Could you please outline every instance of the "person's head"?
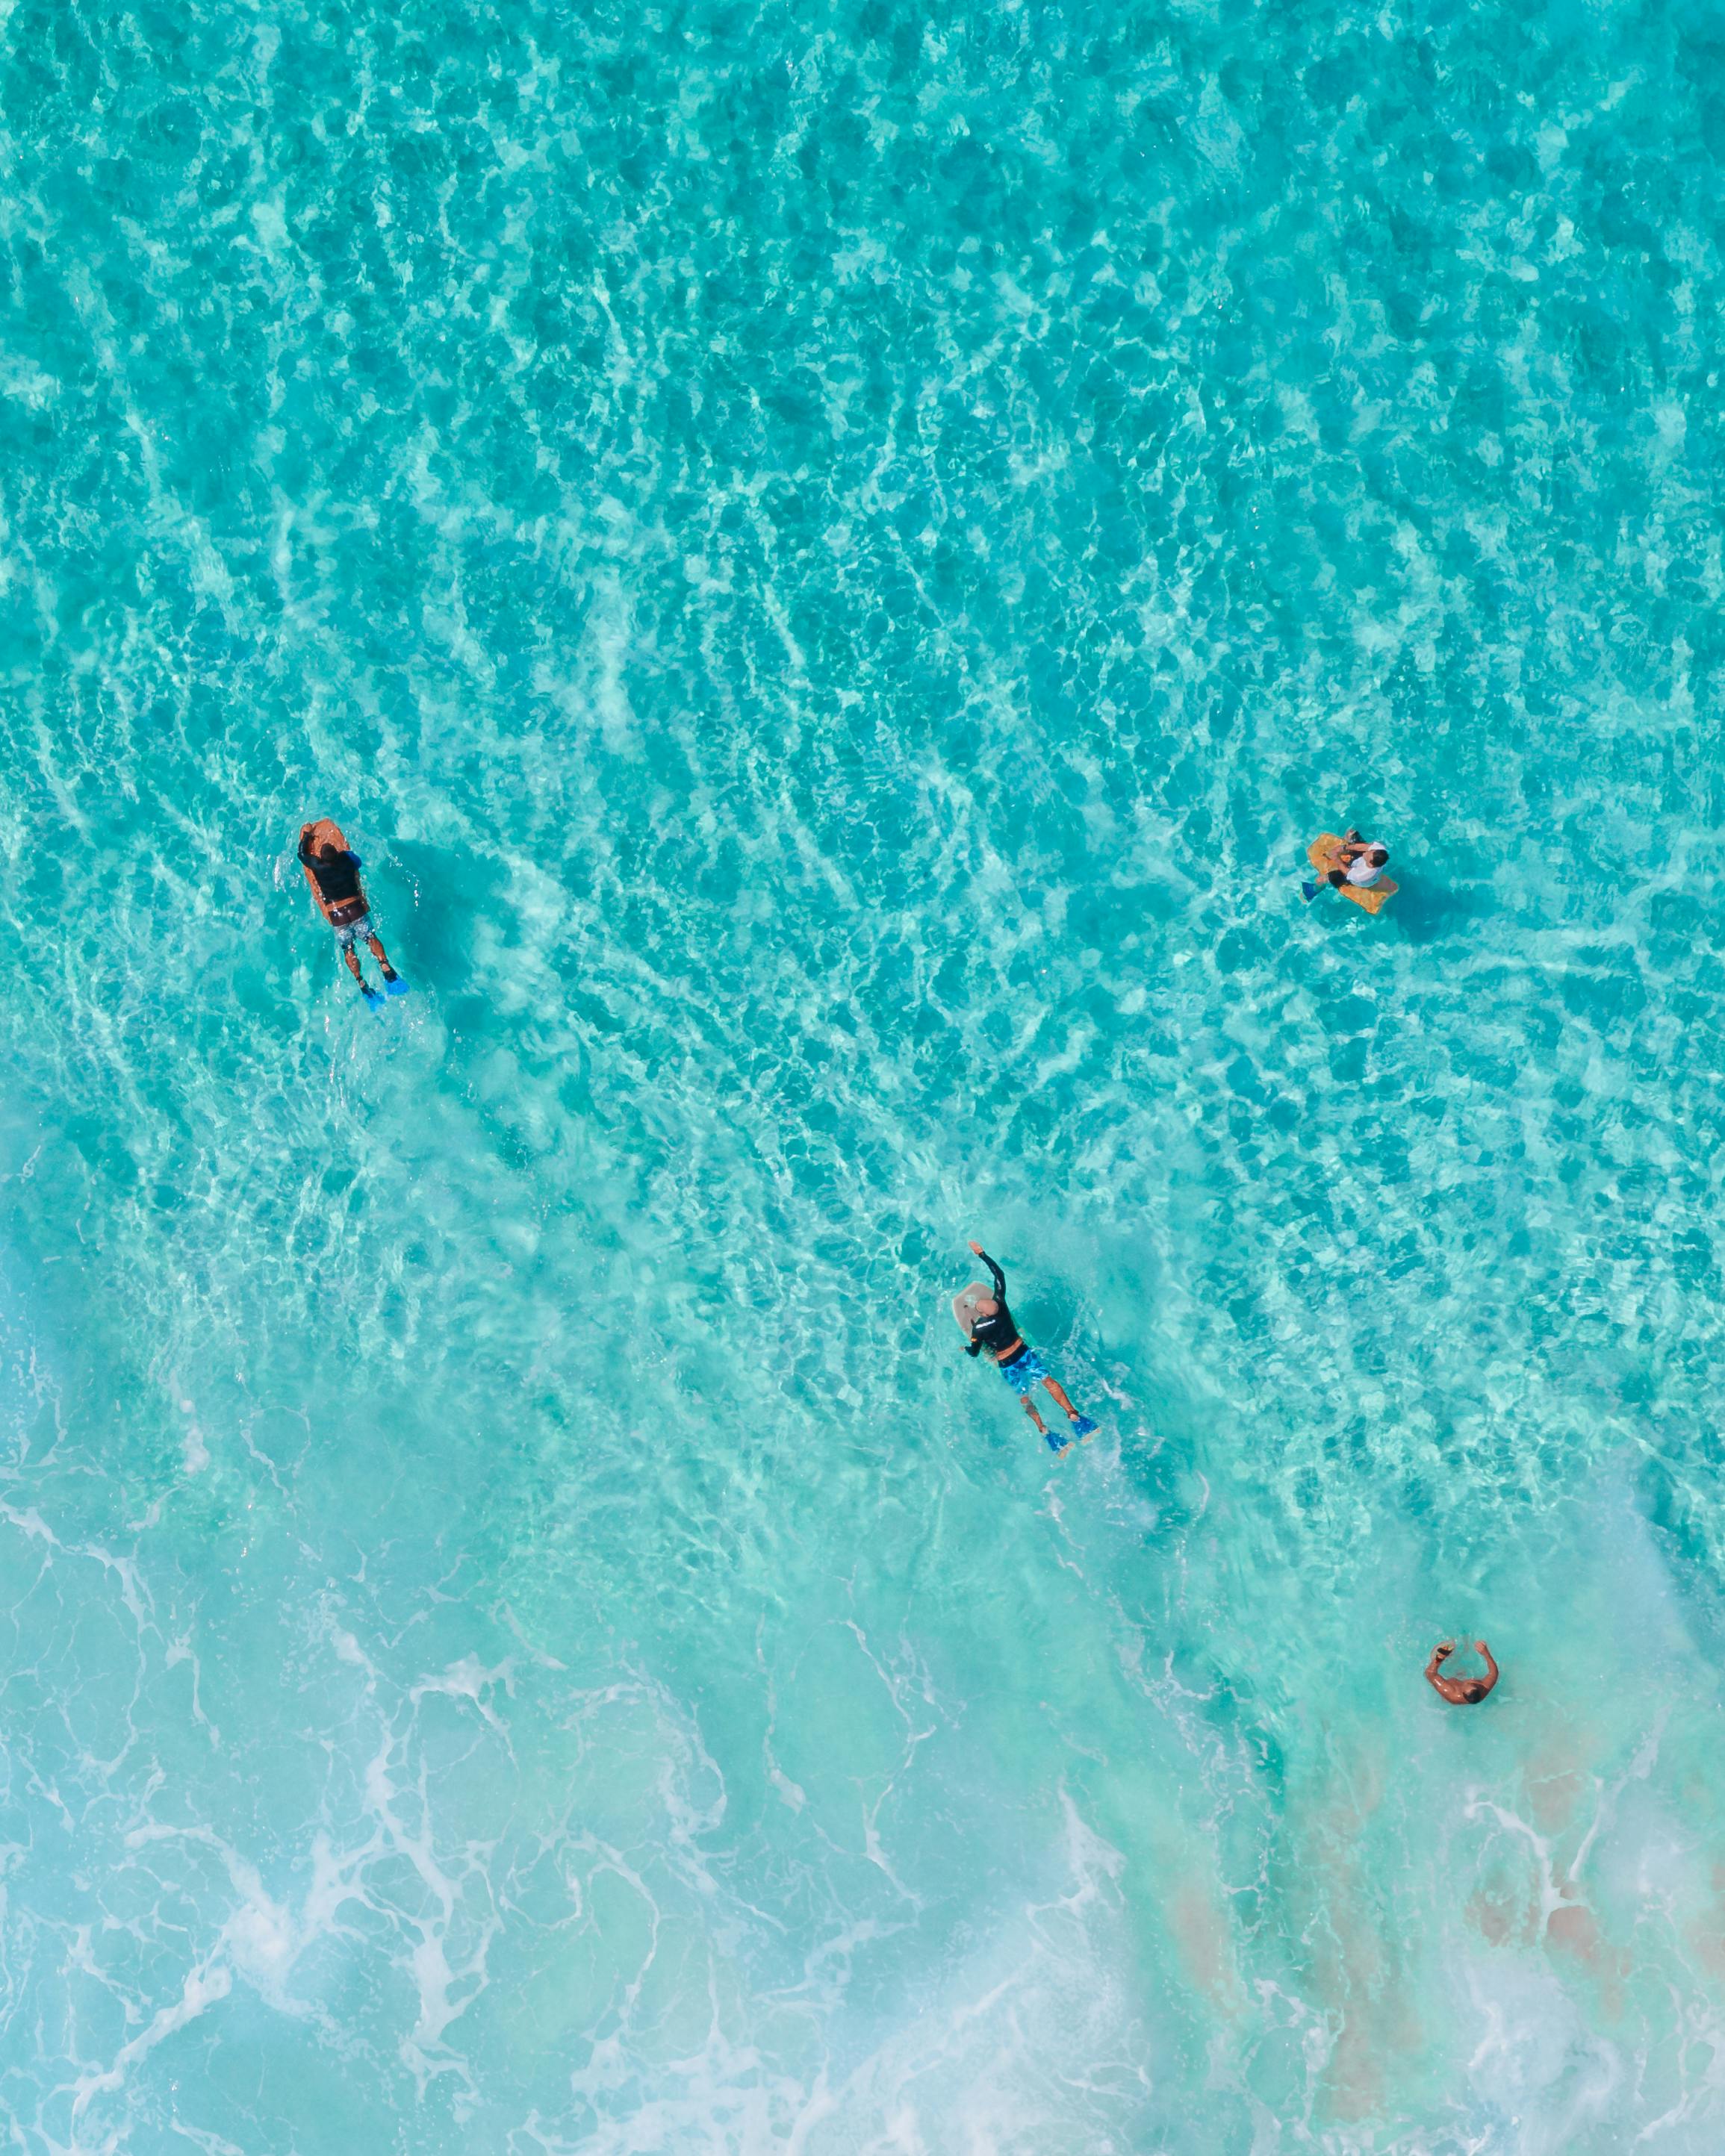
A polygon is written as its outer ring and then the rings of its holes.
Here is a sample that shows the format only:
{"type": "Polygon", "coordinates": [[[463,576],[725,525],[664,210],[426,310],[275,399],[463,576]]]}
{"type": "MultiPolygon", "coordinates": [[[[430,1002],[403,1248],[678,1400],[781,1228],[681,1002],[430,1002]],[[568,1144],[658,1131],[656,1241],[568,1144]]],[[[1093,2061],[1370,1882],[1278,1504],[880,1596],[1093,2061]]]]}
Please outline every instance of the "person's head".
{"type": "Polygon", "coordinates": [[[1381,845],[1374,845],[1369,850],[1368,857],[1371,865],[1376,868],[1381,868],[1386,865],[1389,857],[1387,849],[1381,845]]]}
{"type": "Polygon", "coordinates": [[[981,1296],[975,1299],[971,1306],[973,1316],[978,1318],[986,1318],[996,1313],[1000,1306],[997,1300],[991,1296],[981,1296]]]}
{"type": "Polygon", "coordinates": [[[318,859],[326,863],[334,863],[340,859],[339,851],[333,844],[326,841],[318,847],[318,859]]]}

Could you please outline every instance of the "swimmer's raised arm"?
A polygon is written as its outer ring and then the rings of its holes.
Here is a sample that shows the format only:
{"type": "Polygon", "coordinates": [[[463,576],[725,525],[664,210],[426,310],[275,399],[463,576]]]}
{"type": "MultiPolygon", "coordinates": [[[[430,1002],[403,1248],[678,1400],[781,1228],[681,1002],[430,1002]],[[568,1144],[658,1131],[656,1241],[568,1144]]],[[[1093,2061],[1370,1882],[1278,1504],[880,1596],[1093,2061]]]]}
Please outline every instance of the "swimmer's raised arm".
{"type": "Polygon", "coordinates": [[[1424,1673],[1428,1681],[1447,1704],[1469,1704],[1469,1695],[1463,1681],[1441,1673],[1442,1664],[1455,1652],[1455,1642],[1446,1640],[1439,1643],[1434,1650],[1424,1673]]]}
{"type": "Polygon", "coordinates": [[[1488,1674],[1485,1688],[1488,1690],[1498,1681],[1499,1669],[1486,1643],[1482,1639],[1475,1642],[1476,1648],[1487,1665],[1488,1674]]]}
{"type": "Polygon", "coordinates": [[[996,1296],[1004,1301],[1006,1291],[1005,1276],[1002,1269],[983,1249],[980,1244],[973,1240],[968,1244],[972,1251],[986,1266],[993,1280],[996,1296]]]}

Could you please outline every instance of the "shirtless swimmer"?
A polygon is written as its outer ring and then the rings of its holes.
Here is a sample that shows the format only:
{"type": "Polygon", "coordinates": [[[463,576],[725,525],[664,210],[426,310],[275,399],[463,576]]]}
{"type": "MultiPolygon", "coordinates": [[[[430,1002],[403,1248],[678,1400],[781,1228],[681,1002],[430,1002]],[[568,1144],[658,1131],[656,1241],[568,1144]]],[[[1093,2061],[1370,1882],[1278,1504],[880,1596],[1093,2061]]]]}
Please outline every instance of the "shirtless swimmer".
{"type": "Polygon", "coordinates": [[[1424,1673],[1430,1685],[1448,1704],[1460,1705],[1480,1703],[1498,1681],[1499,1669],[1486,1642],[1481,1639],[1474,1642],[1478,1651],[1484,1658],[1487,1666],[1486,1675],[1459,1677],[1442,1673],[1442,1665],[1455,1652],[1455,1642],[1445,1640],[1434,1648],[1424,1673]]]}

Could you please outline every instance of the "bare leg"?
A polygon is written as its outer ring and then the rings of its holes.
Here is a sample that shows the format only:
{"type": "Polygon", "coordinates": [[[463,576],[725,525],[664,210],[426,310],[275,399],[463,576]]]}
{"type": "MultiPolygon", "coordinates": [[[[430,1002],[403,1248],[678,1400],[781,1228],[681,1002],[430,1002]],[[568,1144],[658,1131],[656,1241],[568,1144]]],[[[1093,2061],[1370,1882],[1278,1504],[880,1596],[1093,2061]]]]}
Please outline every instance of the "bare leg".
{"type": "Polygon", "coordinates": [[[1025,1409],[1038,1434],[1042,1435],[1057,1457],[1070,1449],[1071,1440],[1068,1439],[1057,1445],[1050,1435],[1034,1404],[1027,1394],[1024,1399],[1025,1409]]]}
{"type": "Polygon", "coordinates": [[[363,988],[364,984],[362,968],[357,952],[350,943],[346,948],[343,954],[348,966],[356,980],[363,988]]]}
{"type": "MultiPolygon", "coordinates": [[[[394,972],[389,961],[381,941],[374,934],[368,937],[368,947],[378,962],[386,981],[395,978],[394,972]]],[[[358,972],[357,960],[354,966],[358,972]]]]}
{"type": "Polygon", "coordinates": [[[1079,1414],[1062,1386],[1054,1379],[1048,1378],[1044,1380],[1045,1388],[1068,1417],[1075,1423],[1079,1418],[1079,1414]]]}

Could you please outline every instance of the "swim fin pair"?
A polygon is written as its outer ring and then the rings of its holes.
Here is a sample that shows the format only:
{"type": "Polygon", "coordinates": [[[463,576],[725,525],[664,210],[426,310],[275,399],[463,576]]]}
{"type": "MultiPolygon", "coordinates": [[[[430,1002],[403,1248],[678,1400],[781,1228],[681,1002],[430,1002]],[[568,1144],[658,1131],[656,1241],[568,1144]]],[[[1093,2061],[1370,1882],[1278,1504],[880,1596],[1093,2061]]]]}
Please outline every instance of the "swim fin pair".
{"type": "Polygon", "coordinates": [[[1043,1434],[1050,1450],[1058,1458],[1071,1449],[1074,1442],[1088,1439],[1099,1427],[1094,1419],[1080,1414],[1071,1421],[1068,1434],[1063,1436],[1046,1429],[1043,1434]]]}
{"type": "Polygon", "coordinates": [[[363,981],[359,983],[360,989],[368,1006],[374,1011],[381,1011],[387,998],[405,996],[409,992],[409,985],[398,975],[385,982],[382,988],[378,989],[363,981]]]}

